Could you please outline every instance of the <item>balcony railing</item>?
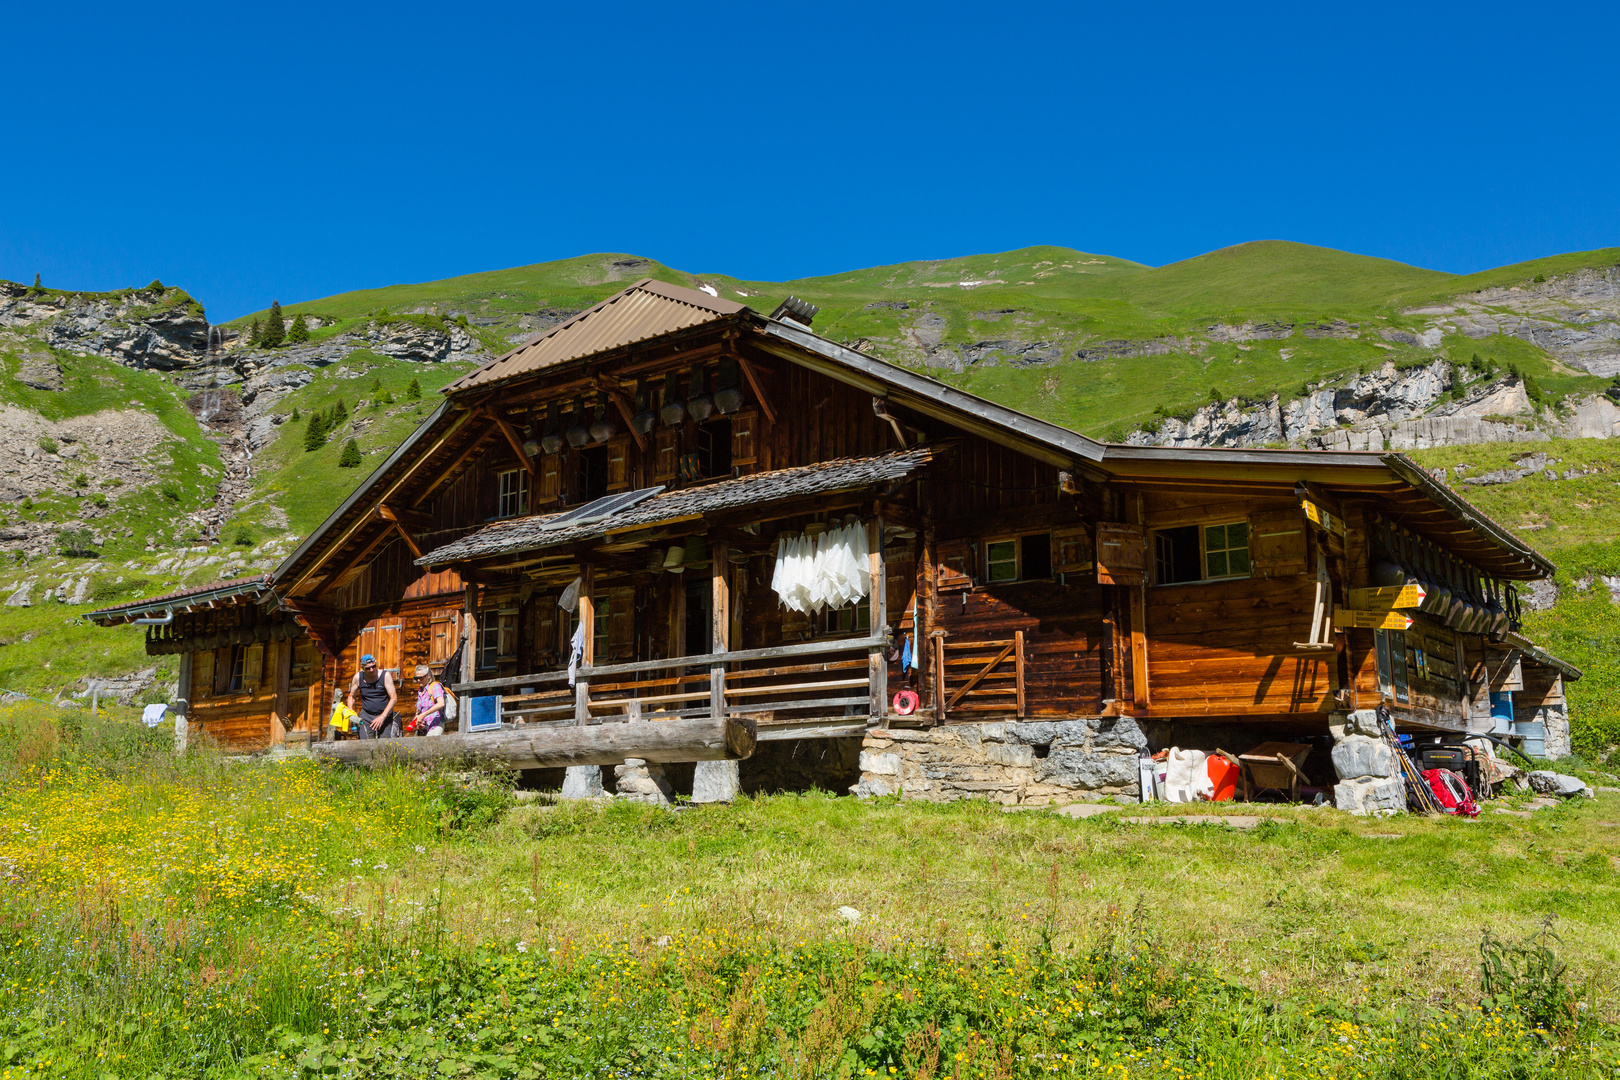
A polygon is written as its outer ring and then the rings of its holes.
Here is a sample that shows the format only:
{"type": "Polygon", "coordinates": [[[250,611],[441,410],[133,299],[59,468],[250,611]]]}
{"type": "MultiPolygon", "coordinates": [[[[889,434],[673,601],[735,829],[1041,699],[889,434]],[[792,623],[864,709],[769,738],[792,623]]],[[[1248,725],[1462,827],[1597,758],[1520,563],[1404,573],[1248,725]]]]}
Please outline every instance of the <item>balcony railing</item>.
{"type": "Polygon", "coordinates": [[[574,687],[568,687],[566,669],[454,684],[457,694],[499,694],[501,719],[524,724],[589,724],[644,721],[707,715],[746,714],[756,716],[761,740],[857,732],[881,720],[886,710],[881,676],[874,696],[872,674],[886,663],[887,640],[882,637],[815,641],[782,646],[577,668],[574,687]]]}

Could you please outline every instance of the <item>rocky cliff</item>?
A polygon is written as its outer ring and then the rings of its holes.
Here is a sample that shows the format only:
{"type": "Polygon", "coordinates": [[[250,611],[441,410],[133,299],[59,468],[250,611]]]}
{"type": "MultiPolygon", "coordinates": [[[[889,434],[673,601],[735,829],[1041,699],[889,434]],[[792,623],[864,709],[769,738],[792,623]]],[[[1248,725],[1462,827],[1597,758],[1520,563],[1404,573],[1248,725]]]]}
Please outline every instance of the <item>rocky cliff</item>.
{"type": "Polygon", "coordinates": [[[34,290],[15,283],[0,281],[0,326],[35,329],[52,348],[102,356],[133,367],[175,370],[200,362],[209,347],[209,326],[203,309],[182,290],[155,283],[143,289],[101,294],[34,290]]]}

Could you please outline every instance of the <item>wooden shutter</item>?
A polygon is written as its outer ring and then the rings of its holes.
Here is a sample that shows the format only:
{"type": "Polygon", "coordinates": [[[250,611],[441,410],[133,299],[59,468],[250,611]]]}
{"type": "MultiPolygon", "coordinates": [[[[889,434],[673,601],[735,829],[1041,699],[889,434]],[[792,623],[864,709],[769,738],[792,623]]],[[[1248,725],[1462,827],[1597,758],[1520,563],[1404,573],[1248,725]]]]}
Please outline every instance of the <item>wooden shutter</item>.
{"type": "Polygon", "coordinates": [[[733,466],[754,466],[758,461],[757,441],[757,429],[758,421],[757,410],[745,408],[732,416],[732,436],[731,461],[733,466]]]}
{"type": "Polygon", "coordinates": [[[609,613],[607,643],[608,657],[614,660],[627,660],[635,655],[635,587],[614,588],[608,592],[609,613]]]}
{"type": "Polygon", "coordinates": [[[457,643],[458,612],[453,609],[439,609],[431,613],[429,627],[430,638],[429,642],[428,661],[430,665],[441,663],[449,658],[454,651],[457,643]]]}
{"type": "Polygon", "coordinates": [[[1083,526],[1056,530],[1052,534],[1053,571],[1067,573],[1087,571],[1092,568],[1094,560],[1090,531],[1083,526]]]}
{"type": "Polygon", "coordinates": [[[956,592],[971,589],[973,584],[973,562],[970,540],[957,540],[938,543],[937,589],[941,592],[956,592]]]}
{"type": "Polygon", "coordinates": [[[375,653],[377,658],[379,670],[387,670],[393,672],[397,679],[401,674],[401,651],[403,628],[401,621],[395,620],[380,620],[377,628],[375,653]]]}
{"type": "Polygon", "coordinates": [[[215,695],[222,695],[230,692],[230,684],[233,667],[232,646],[227,645],[216,649],[214,653],[213,680],[213,691],[215,695]]]}
{"type": "Polygon", "coordinates": [[[1250,515],[1251,575],[1262,579],[1309,573],[1308,561],[1307,526],[1305,516],[1299,510],[1285,510],[1257,512],[1250,515]]]}
{"type": "Polygon", "coordinates": [[[607,444],[607,490],[611,492],[627,490],[630,486],[629,453],[629,436],[620,436],[610,440],[607,444]]]}
{"type": "Polygon", "coordinates": [[[655,482],[668,482],[675,479],[679,465],[680,431],[679,427],[662,427],[655,434],[655,482]]]}
{"type": "Polygon", "coordinates": [[[534,666],[540,670],[558,665],[559,642],[558,637],[558,617],[560,613],[555,595],[548,594],[536,598],[532,605],[532,649],[534,666]]]}
{"type": "Polygon", "coordinates": [[[192,686],[187,689],[188,695],[193,698],[212,696],[215,692],[214,685],[215,653],[212,649],[203,651],[194,651],[192,659],[192,686]]]}
{"type": "Polygon", "coordinates": [[[1122,523],[1102,522],[1097,524],[1096,561],[1099,584],[1137,585],[1144,581],[1145,559],[1145,532],[1142,526],[1122,523]]]}
{"type": "Polygon", "coordinates": [[[265,645],[257,643],[246,647],[243,670],[243,687],[246,691],[255,692],[262,681],[265,645]]]}
{"type": "Polygon", "coordinates": [[[541,455],[539,467],[539,479],[537,505],[548,505],[561,495],[562,454],[558,453],[541,455]]]}

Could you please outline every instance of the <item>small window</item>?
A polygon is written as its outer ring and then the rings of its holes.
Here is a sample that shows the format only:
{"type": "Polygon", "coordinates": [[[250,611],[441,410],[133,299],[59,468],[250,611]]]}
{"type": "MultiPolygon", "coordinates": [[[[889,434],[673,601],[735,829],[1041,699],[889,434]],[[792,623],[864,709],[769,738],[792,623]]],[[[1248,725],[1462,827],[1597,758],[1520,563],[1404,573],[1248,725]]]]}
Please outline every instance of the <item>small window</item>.
{"type": "Polygon", "coordinates": [[[1014,539],[986,543],[986,577],[990,582],[1014,581],[1019,579],[1018,541],[1014,539]]]}
{"type": "Polygon", "coordinates": [[[869,632],[871,624],[870,598],[863,598],[858,601],[840,608],[824,610],[820,616],[820,631],[827,634],[848,634],[869,632]]]}
{"type": "Polygon", "coordinates": [[[1049,532],[1010,538],[990,540],[984,544],[985,566],[985,580],[994,583],[1048,579],[1052,577],[1052,546],[1049,532]]]}
{"type": "Polygon", "coordinates": [[[575,452],[576,461],[575,482],[568,494],[568,503],[573,504],[593,501],[609,494],[610,473],[609,450],[606,445],[589,447],[575,452]]]}
{"type": "Polygon", "coordinates": [[[505,470],[498,474],[499,484],[499,496],[497,514],[498,518],[509,518],[523,516],[528,514],[528,472],[524,469],[505,470]]]}
{"type": "Polygon", "coordinates": [[[1204,541],[1206,572],[1205,576],[1212,579],[1230,577],[1248,576],[1250,572],[1250,559],[1248,545],[1249,526],[1246,521],[1204,527],[1204,541]]]}
{"type": "Polygon", "coordinates": [[[478,628],[478,668],[483,669],[494,669],[501,660],[508,660],[515,657],[517,612],[511,609],[501,610],[487,610],[482,612],[478,628]]]}
{"type": "MultiPolygon", "coordinates": [[[[598,664],[611,654],[610,634],[611,612],[610,594],[605,592],[593,595],[594,622],[592,654],[598,664]]],[[[579,608],[569,614],[567,622],[568,641],[571,643],[580,623],[579,608]]]]}
{"type": "Polygon", "coordinates": [[[711,421],[698,425],[696,442],[699,472],[705,478],[730,477],[732,470],[732,444],[733,436],[731,419],[727,418],[711,421]]]}
{"type": "Polygon", "coordinates": [[[1407,704],[1410,700],[1408,677],[1407,642],[1405,632],[1378,630],[1374,632],[1375,641],[1376,663],[1381,693],[1399,704],[1407,704]]]}
{"type": "Polygon", "coordinates": [[[228,687],[229,692],[241,692],[244,688],[244,672],[246,653],[244,648],[237,647],[232,649],[231,668],[228,687]]]}
{"type": "Polygon", "coordinates": [[[1247,521],[1204,526],[1194,525],[1158,530],[1153,533],[1155,583],[1161,585],[1250,576],[1249,527],[1247,521]]]}

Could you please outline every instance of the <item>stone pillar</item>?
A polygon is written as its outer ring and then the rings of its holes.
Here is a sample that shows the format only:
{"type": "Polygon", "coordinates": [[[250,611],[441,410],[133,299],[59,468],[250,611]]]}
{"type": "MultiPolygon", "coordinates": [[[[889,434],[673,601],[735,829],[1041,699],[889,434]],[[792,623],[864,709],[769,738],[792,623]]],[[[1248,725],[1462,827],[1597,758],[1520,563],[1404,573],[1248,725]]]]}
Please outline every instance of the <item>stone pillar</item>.
{"type": "Polygon", "coordinates": [[[176,755],[185,753],[188,740],[189,702],[191,690],[193,657],[190,651],[180,652],[179,668],[177,677],[176,696],[172,708],[174,715],[175,749],[176,755]]]}
{"type": "Polygon", "coordinates": [[[669,807],[672,789],[661,765],[651,764],[642,759],[629,758],[615,768],[617,797],[669,807]]]}
{"type": "Polygon", "coordinates": [[[700,761],[695,763],[693,794],[693,803],[728,803],[740,796],[740,774],[739,763],[734,760],[700,761]]]}
{"type": "Polygon", "coordinates": [[[605,791],[602,783],[601,766],[568,766],[559,798],[569,800],[597,799],[605,797],[605,791]]]}
{"type": "Polygon", "coordinates": [[[1381,816],[1404,812],[1407,804],[1406,784],[1394,751],[1385,739],[1375,710],[1358,710],[1350,713],[1333,713],[1330,718],[1330,729],[1335,740],[1332,759],[1339,780],[1334,789],[1335,806],[1352,814],[1381,816]]]}

